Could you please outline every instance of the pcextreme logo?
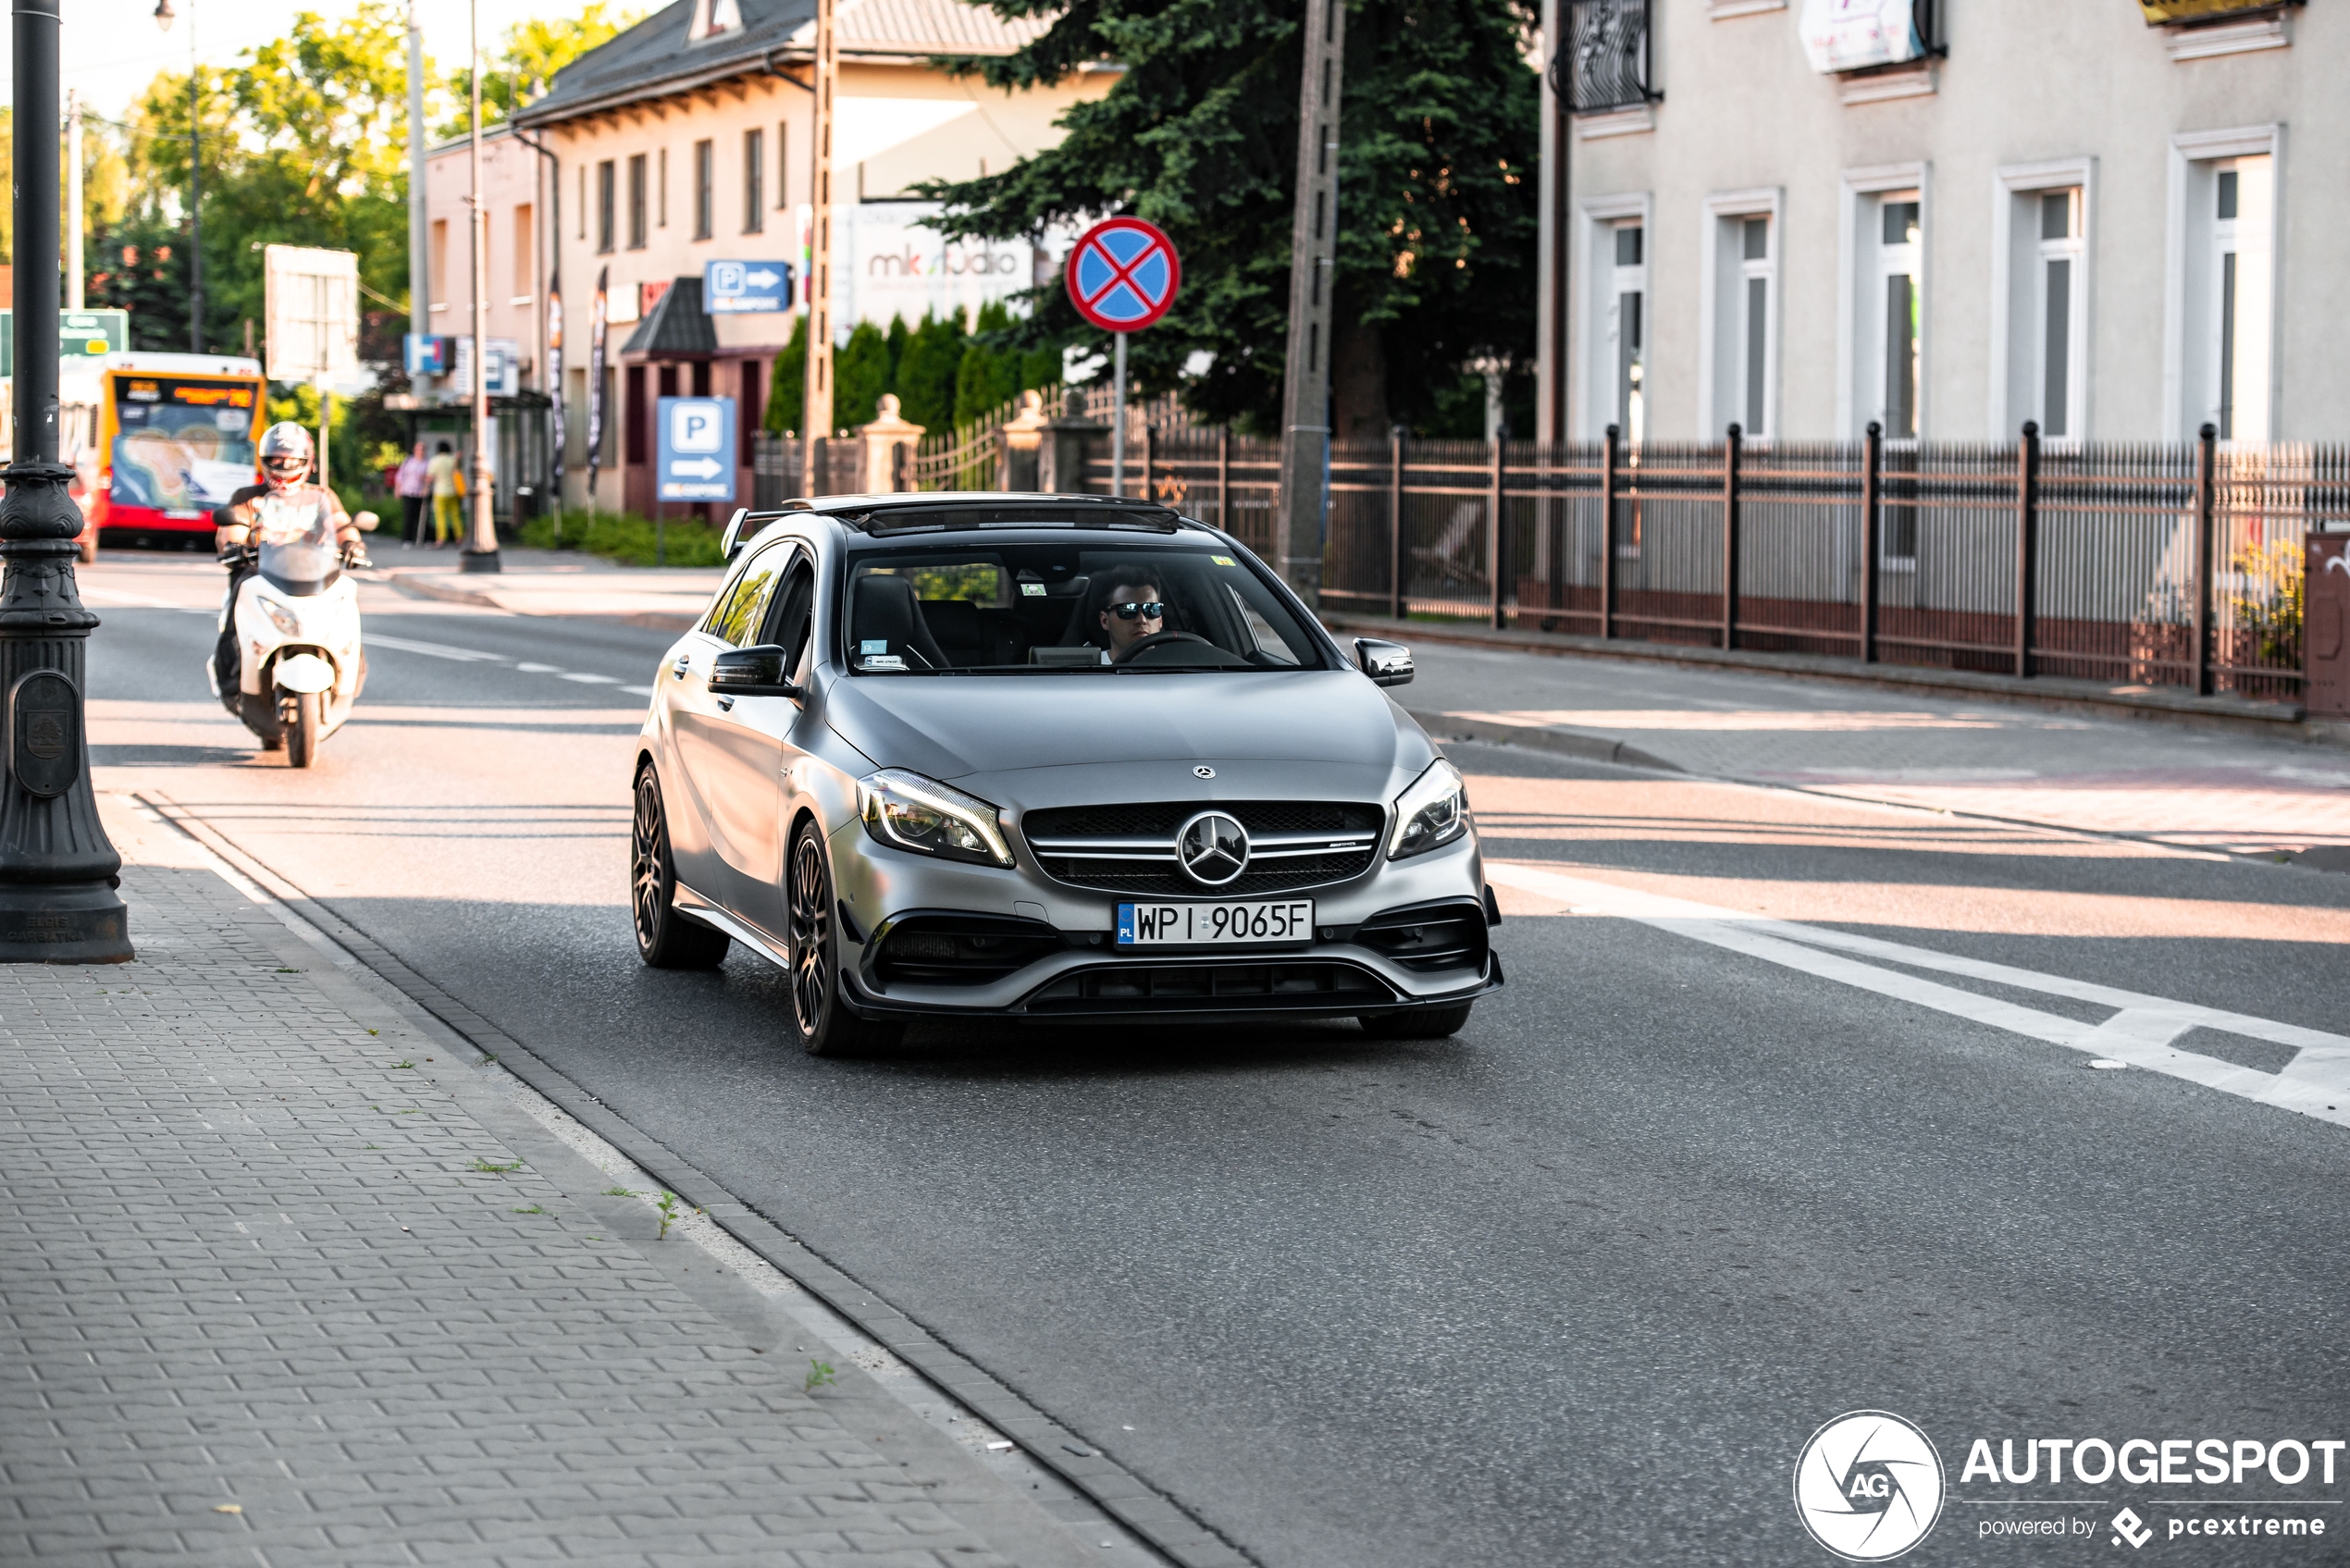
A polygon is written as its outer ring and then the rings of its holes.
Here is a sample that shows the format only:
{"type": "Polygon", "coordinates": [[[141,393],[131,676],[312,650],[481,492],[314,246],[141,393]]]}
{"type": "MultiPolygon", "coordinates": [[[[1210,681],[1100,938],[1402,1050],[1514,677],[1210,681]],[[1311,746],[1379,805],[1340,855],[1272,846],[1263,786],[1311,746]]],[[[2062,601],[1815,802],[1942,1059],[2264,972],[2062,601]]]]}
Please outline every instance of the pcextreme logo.
{"type": "Polygon", "coordinates": [[[1796,1466],[1793,1495],[1802,1525],[1819,1544],[1838,1557],[1856,1562],[1877,1562],[1899,1557],[1925,1537],[1942,1512],[1946,1480],[1937,1452],[1921,1429],[1902,1417],[1886,1412],[1863,1410],[1838,1416],[1820,1427],[1804,1445],[1796,1466]]]}

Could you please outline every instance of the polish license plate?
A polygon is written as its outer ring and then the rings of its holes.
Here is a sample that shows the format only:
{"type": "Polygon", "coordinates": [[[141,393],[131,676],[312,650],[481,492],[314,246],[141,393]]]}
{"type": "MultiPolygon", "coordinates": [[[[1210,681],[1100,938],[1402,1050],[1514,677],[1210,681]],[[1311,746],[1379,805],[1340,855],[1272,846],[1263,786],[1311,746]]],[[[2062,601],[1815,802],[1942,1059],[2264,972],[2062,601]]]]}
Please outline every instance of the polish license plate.
{"type": "Polygon", "coordinates": [[[1197,945],[1226,946],[1305,942],[1312,939],[1315,905],[1313,899],[1237,902],[1137,902],[1118,904],[1117,946],[1125,947],[1154,945],[1197,945]]]}

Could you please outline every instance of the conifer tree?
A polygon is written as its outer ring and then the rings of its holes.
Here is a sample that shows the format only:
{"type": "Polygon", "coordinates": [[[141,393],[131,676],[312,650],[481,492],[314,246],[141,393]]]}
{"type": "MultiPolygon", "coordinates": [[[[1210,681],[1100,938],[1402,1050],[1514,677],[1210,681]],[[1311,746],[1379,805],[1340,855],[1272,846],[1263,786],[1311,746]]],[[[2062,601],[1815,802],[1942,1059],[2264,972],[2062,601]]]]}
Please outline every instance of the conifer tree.
{"type": "MultiPolygon", "coordinates": [[[[1009,56],[959,58],[957,68],[1003,88],[1055,83],[1098,61],[1124,68],[1107,94],[1068,110],[1061,142],[991,177],[924,186],[948,211],[936,224],[951,236],[1010,238],[1123,211],[1167,228],[1183,256],[1184,290],[1170,315],[1130,342],[1132,372],[1141,391],[1179,388],[1200,414],[1270,430],[1278,421],[1285,343],[1304,0],[986,0],[1005,19],[1050,22],[1041,35],[1009,56]],[[1205,372],[1187,377],[1187,363],[1205,353],[1205,372]]],[[[1532,355],[1540,80],[1526,50],[1537,15],[1525,0],[1347,0],[1333,402],[1341,437],[1382,436],[1391,418],[1424,426],[1460,406],[1466,362],[1488,354],[1522,366],[1532,355]]],[[[1020,334],[1028,344],[1084,343],[1107,352],[1106,338],[1082,325],[1057,283],[1037,292],[1020,334]]]]}

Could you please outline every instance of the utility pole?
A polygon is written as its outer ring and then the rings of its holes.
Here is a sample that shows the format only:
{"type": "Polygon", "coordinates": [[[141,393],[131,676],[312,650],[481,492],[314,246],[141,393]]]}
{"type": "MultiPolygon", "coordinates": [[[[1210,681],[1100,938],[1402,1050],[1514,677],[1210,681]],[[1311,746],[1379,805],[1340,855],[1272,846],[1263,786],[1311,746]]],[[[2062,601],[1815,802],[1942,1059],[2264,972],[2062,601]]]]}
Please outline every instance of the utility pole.
{"type": "Polygon", "coordinates": [[[1538,228],[1537,369],[1536,438],[1553,444],[1567,439],[1569,307],[1566,227],[1570,192],[1573,68],[1569,51],[1573,0],[1544,0],[1542,37],[1549,62],[1542,77],[1540,154],[1541,162],[1538,228]]]}
{"type": "Polygon", "coordinates": [[[5,694],[5,778],[0,780],[0,962],[105,963],[131,960],[126,910],[116,892],[121,863],[100,821],[89,776],[83,691],[87,638],[98,623],[79,599],[74,571],[83,517],[68,491],[75,473],[58,462],[59,0],[12,0],[15,313],[12,461],[0,478],[0,694],[5,694]]]}
{"type": "Polygon", "coordinates": [[[83,180],[83,132],[78,90],[68,90],[66,98],[67,142],[66,250],[66,308],[74,311],[85,310],[83,180]]]}
{"type": "Polygon", "coordinates": [[[474,445],[471,543],[461,555],[461,571],[493,574],[501,570],[493,512],[491,441],[494,438],[489,416],[488,349],[486,334],[486,214],[482,195],[480,51],[478,45],[478,0],[470,5],[469,73],[471,89],[469,231],[471,255],[472,394],[474,445]]]}
{"type": "Polygon", "coordinates": [[[1338,193],[1337,183],[1344,17],[1344,0],[1307,0],[1302,77],[1290,311],[1285,373],[1280,538],[1281,574],[1310,606],[1317,600],[1321,574],[1330,428],[1330,364],[1338,193]]]}
{"type": "Polygon", "coordinates": [[[410,334],[418,339],[429,334],[429,306],[431,281],[428,276],[426,137],[424,120],[425,64],[423,38],[415,0],[409,0],[407,34],[409,189],[408,212],[411,311],[410,334]]]}
{"type": "Polygon", "coordinates": [[[834,416],[833,340],[830,283],[834,107],[838,66],[835,28],[836,0],[816,0],[811,136],[811,245],[810,260],[802,477],[802,488],[810,497],[821,494],[827,476],[819,474],[817,464],[825,448],[820,443],[831,434],[834,416]]]}
{"type": "MultiPolygon", "coordinates": [[[[190,352],[204,353],[204,302],[201,237],[201,207],[200,68],[192,4],[190,19],[191,69],[189,93],[191,167],[189,194],[189,213],[191,227],[190,259],[190,352]]],[[[176,15],[171,0],[159,0],[152,14],[159,28],[167,32],[176,15]]],[[[56,15],[54,5],[49,14],[56,15]]]]}

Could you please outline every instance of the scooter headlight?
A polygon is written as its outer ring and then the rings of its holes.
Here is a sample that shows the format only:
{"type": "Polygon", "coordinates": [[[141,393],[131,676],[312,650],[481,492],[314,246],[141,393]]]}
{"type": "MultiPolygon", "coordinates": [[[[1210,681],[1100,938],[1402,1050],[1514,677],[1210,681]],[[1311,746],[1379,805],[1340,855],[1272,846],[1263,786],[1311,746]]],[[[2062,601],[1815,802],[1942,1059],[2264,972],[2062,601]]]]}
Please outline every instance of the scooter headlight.
{"type": "Polygon", "coordinates": [[[280,632],[290,636],[300,635],[300,621],[295,612],[266,594],[255,592],[253,599],[280,632]]]}
{"type": "Polygon", "coordinates": [[[1462,836],[1467,830],[1468,821],[1464,777],[1451,762],[1440,757],[1395,800],[1395,819],[1388,847],[1390,859],[1407,858],[1432,849],[1462,836]]]}
{"type": "Polygon", "coordinates": [[[891,769],[872,775],[859,783],[860,809],[869,835],[892,846],[954,859],[1008,867],[1014,864],[992,804],[910,771],[891,769]]]}

